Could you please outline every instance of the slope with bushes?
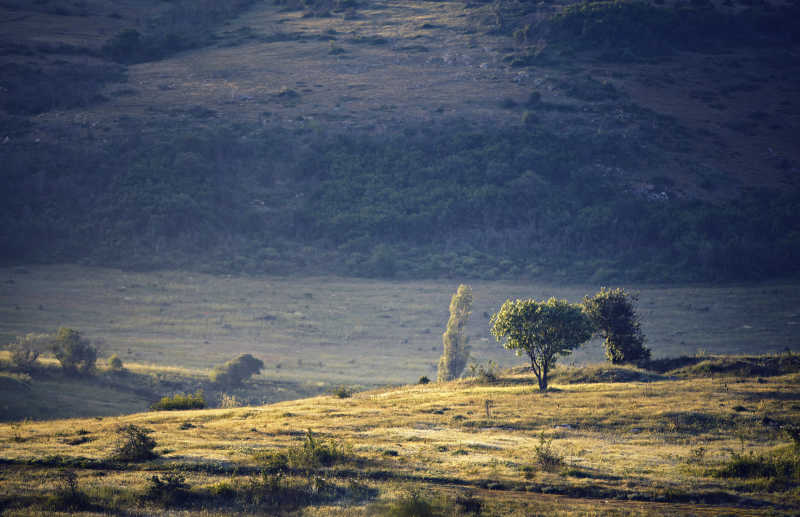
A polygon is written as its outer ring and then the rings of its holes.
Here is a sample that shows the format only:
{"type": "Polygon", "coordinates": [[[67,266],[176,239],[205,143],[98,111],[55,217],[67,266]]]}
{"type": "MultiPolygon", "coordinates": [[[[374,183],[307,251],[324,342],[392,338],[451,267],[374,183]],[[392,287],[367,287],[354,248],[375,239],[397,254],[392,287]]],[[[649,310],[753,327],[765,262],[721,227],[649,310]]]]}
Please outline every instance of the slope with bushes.
{"type": "Polygon", "coordinates": [[[290,515],[410,515],[408,508],[426,508],[433,515],[521,515],[556,511],[569,516],[599,511],[604,514],[788,515],[797,509],[798,454],[795,440],[799,408],[791,402],[797,380],[797,372],[763,379],[734,375],[669,379],[652,375],[645,384],[632,377],[615,382],[560,384],[556,379],[547,393],[536,392],[531,374],[500,373],[494,381],[466,380],[365,391],[344,400],[332,395],[259,407],[138,414],[120,418],[0,424],[0,450],[5,476],[0,495],[4,508],[55,511],[123,512],[127,511],[237,514],[282,511],[290,515]],[[50,474],[65,469],[75,474],[71,488],[50,474]],[[130,460],[115,455],[121,448],[146,452],[130,460]],[[35,491],[29,487],[30,475],[47,480],[35,491]]]}

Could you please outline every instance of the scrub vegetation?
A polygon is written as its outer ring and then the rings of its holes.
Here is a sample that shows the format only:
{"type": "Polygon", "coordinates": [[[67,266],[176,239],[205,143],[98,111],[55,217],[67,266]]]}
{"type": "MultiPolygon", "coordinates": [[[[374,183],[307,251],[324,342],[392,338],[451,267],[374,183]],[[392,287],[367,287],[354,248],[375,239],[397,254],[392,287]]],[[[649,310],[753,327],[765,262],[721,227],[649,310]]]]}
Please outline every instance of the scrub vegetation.
{"type": "Polygon", "coordinates": [[[0,196],[0,252],[5,262],[83,262],[129,269],[180,268],[211,272],[259,274],[311,273],[383,278],[538,279],[608,282],[752,280],[795,276],[800,259],[797,174],[800,157],[795,140],[797,67],[796,4],[597,2],[583,3],[370,1],[366,2],[144,2],[120,4],[98,0],[70,4],[53,0],[41,3],[3,2],[2,117],[3,190],[0,196]],[[757,112],[748,107],[754,95],[765,102],[757,112]]]}

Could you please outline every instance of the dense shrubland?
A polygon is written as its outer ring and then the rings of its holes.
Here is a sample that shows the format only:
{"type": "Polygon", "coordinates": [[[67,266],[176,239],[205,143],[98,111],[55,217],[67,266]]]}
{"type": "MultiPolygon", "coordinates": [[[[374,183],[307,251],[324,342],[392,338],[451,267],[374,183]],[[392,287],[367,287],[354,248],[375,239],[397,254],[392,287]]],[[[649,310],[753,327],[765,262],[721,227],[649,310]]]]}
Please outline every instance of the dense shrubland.
{"type": "Polygon", "coordinates": [[[625,179],[608,174],[595,163],[635,168],[642,159],[628,141],[595,134],[556,135],[543,129],[507,128],[489,132],[451,126],[377,137],[237,128],[192,131],[167,123],[157,137],[142,134],[114,139],[94,149],[73,150],[55,143],[4,147],[6,182],[0,212],[4,229],[0,249],[5,260],[61,261],[78,260],[129,267],[188,267],[219,271],[278,272],[312,270],[374,276],[416,277],[450,275],[492,278],[551,275],[578,279],[691,280],[757,279],[795,274],[800,260],[800,222],[795,209],[799,196],[793,192],[752,191],[723,204],[674,199],[658,201],[640,197],[628,189],[625,179]]]}

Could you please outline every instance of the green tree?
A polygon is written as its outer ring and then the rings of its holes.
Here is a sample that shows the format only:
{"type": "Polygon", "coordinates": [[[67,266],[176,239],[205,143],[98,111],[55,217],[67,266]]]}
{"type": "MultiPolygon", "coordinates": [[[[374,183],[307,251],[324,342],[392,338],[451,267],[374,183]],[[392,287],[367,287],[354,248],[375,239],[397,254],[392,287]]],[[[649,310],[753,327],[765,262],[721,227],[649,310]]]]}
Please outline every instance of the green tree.
{"type": "Polygon", "coordinates": [[[119,372],[123,370],[123,363],[121,359],[115,352],[109,359],[108,363],[111,370],[115,372],[119,372]]]}
{"type": "Polygon", "coordinates": [[[264,362],[256,358],[249,354],[243,354],[217,367],[210,374],[211,381],[218,384],[226,386],[237,386],[253,375],[259,373],[264,367],[264,362]]]}
{"type": "Polygon", "coordinates": [[[449,306],[450,316],[443,337],[443,354],[439,360],[437,377],[439,382],[453,380],[461,374],[467,363],[470,353],[470,348],[467,344],[469,338],[464,334],[464,329],[470,316],[473,300],[472,290],[468,285],[461,284],[452,298],[449,306]]]}
{"type": "Polygon", "coordinates": [[[567,355],[591,337],[593,328],[591,323],[579,304],[571,304],[565,300],[551,298],[546,301],[538,302],[532,299],[511,301],[507,300],[496,314],[492,315],[490,331],[505,348],[513,350],[519,355],[526,353],[531,361],[531,368],[538,380],[540,391],[546,391],[548,384],[548,374],[555,365],[559,355],[567,355]]]}
{"type": "Polygon", "coordinates": [[[600,291],[593,296],[585,296],[583,303],[584,311],[603,338],[606,356],[613,364],[633,363],[639,364],[650,359],[650,350],[644,346],[645,339],[634,306],[639,296],[626,292],[623,288],[609,289],[602,287],[600,291]]]}
{"type": "Polygon", "coordinates": [[[64,327],[61,327],[58,332],[52,343],[52,350],[56,358],[61,364],[63,371],[70,375],[89,375],[94,371],[97,358],[97,349],[91,345],[90,341],[82,337],[79,331],[64,327]]]}

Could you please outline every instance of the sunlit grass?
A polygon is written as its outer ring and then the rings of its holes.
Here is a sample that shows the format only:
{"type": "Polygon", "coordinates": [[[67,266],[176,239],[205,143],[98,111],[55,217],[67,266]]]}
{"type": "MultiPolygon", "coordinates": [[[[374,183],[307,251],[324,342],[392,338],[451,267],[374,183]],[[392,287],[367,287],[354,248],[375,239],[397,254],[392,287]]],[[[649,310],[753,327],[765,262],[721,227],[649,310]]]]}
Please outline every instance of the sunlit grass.
{"type": "MultiPolygon", "coordinates": [[[[466,381],[360,392],[345,400],[331,395],[258,407],[149,413],[113,418],[21,423],[0,425],[0,457],[20,462],[50,456],[107,458],[114,445],[113,430],[122,423],[134,423],[154,430],[161,462],[240,465],[249,468],[259,468],[258,451],[284,450],[298,443],[308,428],[324,439],[333,438],[347,444],[362,471],[388,470],[405,479],[452,479],[477,488],[497,484],[491,498],[510,503],[522,497],[515,487],[555,487],[556,493],[575,494],[610,492],[630,495],[632,499],[689,498],[720,492],[738,493],[742,487],[710,475],[708,471],[742,450],[759,454],[788,443],[781,431],[759,423],[766,416],[777,421],[797,421],[797,405],[777,403],[796,390],[797,374],[767,380],[726,378],[727,385],[718,379],[669,380],[646,383],[555,384],[552,392],[539,394],[530,375],[504,375],[497,384],[478,386],[466,381]],[[564,459],[564,466],[553,471],[540,469],[535,462],[535,452],[542,439],[552,440],[552,448],[564,459]],[[753,404],[754,399],[763,402],[744,416],[736,407],[753,404]],[[69,445],[76,436],[90,437],[84,444],[69,445]],[[488,416],[485,401],[491,400],[488,416]]],[[[798,497],[791,492],[761,492],[751,486],[744,492],[768,505],[798,497]]],[[[193,486],[212,482],[217,476],[193,474],[188,478],[193,486]]],[[[658,509],[639,502],[631,504],[645,513],[658,514],[658,509]]],[[[130,483],[139,487],[144,480],[126,472],[130,483]]],[[[99,485],[107,486],[116,476],[98,481],[99,485]]],[[[388,492],[388,485],[380,482],[375,485],[388,492]]]]}

